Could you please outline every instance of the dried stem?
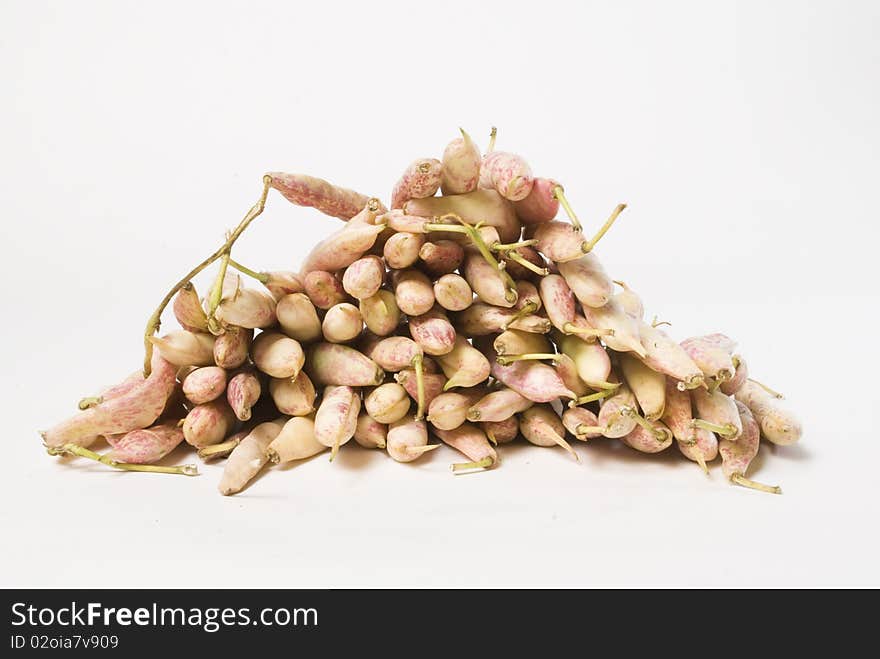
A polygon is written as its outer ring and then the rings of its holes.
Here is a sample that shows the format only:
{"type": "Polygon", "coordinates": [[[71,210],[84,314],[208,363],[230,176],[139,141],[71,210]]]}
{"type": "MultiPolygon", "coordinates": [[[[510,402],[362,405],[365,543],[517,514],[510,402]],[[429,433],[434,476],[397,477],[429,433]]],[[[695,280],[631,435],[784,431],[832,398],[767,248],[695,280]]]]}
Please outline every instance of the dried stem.
{"type": "Polygon", "coordinates": [[[191,464],[169,467],[144,464],[136,464],[116,461],[108,457],[72,443],[68,443],[58,447],[46,447],[49,455],[56,455],[70,454],[96,461],[115,469],[130,471],[198,476],[198,470],[196,466],[191,464]]]}
{"type": "Polygon", "coordinates": [[[481,460],[472,462],[458,463],[451,464],[452,472],[460,473],[469,470],[482,470],[490,468],[494,464],[494,460],[490,455],[481,460]]]}
{"type": "Polygon", "coordinates": [[[767,493],[774,494],[782,494],[782,489],[778,486],[770,486],[747,478],[741,474],[733,474],[730,478],[731,481],[741,486],[767,493]]]}
{"type": "Polygon", "coordinates": [[[169,291],[149,318],[144,333],[144,342],[145,354],[143,370],[145,377],[150,375],[153,345],[150,339],[160,327],[162,313],[177,292],[203,270],[230,250],[232,246],[252,221],[262,213],[264,209],[272,178],[267,175],[263,177],[263,191],[258,201],[247,213],[236,228],[227,238],[223,245],[207,258],[191,270],[179,281],[169,291]]]}

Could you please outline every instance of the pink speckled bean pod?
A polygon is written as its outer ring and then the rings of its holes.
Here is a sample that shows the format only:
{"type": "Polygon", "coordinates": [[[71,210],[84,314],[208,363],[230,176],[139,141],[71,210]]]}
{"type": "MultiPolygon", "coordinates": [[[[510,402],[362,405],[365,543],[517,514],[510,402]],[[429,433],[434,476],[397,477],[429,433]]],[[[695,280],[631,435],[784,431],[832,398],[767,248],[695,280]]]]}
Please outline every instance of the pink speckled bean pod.
{"type": "Polygon", "coordinates": [[[363,411],[358,418],[354,436],[355,441],[361,446],[368,449],[379,448],[383,450],[386,446],[387,435],[388,429],[387,425],[380,423],[363,411]]]}
{"type": "Polygon", "coordinates": [[[425,274],[417,270],[410,269],[395,271],[392,276],[397,307],[405,314],[411,316],[416,316],[426,313],[433,307],[435,301],[432,283],[425,274]]]}
{"type": "Polygon", "coordinates": [[[517,329],[508,329],[497,336],[493,341],[493,348],[498,355],[516,355],[532,353],[548,353],[553,351],[553,347],[547,337],[543,334],[524,331],[517,329]]]}
{"type": "Polygon", "coordinates": [[[385,371],[396,372],[413,366],[416,358],[424,355],[422,348],[410,338],[402,336],[392,336],[365,344],[363,348],[364,354],[375,362],[385,371]]]}
{"type": "Polygon", "coordinates": [[[178,292],[173,301],[172,307],[174,316],[183,329],[193,332],[208,332],[208,326],[207,317],[200,301],[194,285],[189,281],[178,292]]]}
{"type": "Polygon", "coordinates": [[[719,450],[722,460],[722,473],[732,482],[753,489],[769,493],[782,494],[781,488],[777,486],[769,486],[747,479],[745,475],[753,459],[757,456],[760,442],[760,433],[759,424],[747,406],[737,400],[737,409],[740,414],[743,427],[743,434],[735,441],[723,440],[719,441],[719,450]]]}
{"type": "Polygon", "coordinates": [[[497,465],[498,457],[496,451],[490,444],[486,435],[481,428],[473,424],[466,422],[453,429],[441,429],[435,427],[434,434],[445,443],[463,454],[471,461],[467,463],[457,463],[452,466],[454,472],[473,469],[489,469],[497,465]]]}
{"type": "Polygon", "coordinates": [[[598,416],[598,425],[604,428],[603,435],[609,438],[620,438],[632,432],[637,425],[636,420],[627,412],[636,410],[635,397],[626,385],[621,385],[616,394],[605,399],[600,405],[600,412],[598,416]]]}
{"type": "Polygon", "coordinates": [[[312,381],[316,385],[376,386],[382,383],[385,377],[384,371],[372,360],[360,352],[351,347],[340,344],[319,343],[310,348],[306,368],[312,381]]]}
{"type": "Polygon", "coordinates": [[[285,418],[276,421],[263,423],[256,426],[233,450],[226,461],[221,479],[218,488],[221,494],[228,495],[241,491],[259,472],[268,461],[266,453],[267,448],[280,432],[285,422],[285,418]]]}
{"type": "Polygon", "coordinates": [[[421,268],[434,278],[454,272],[461,264],[464,258],[464,248],[459,244],[450,240],[439,240],[432,242],[424,242],[419,251],[419,257],[422,261],[421,268]]]}
{"type": "Polygon", "coordinates": [[[747,406],[760,426],[762,435],[772,443],[783,446],[792,444],[798,441],[802,435],[802,425],[793,413],[781,406],[776,398],[772,396],[762,387],[751,381],[747,381],[736,393],[736,399],[747,406]]]}
{"type": "Polygon", "coordinates": [[[418,316],[414,316],[409,319],[408,327],[412,337],[425,353],[431,355],[442,355],[447,354],[455,347],[456,331],[441,307],[435,305],[431,310],[418,316]]]}
{"type": "Polygon", "coordinates": [[[639,333],[645,353],[643,360],[648,366],[657,371],[666,374],[679,382],[679,387],[691,389],[701,386],[704,381],[703,373],[681,346],[661,330],[646,323],[641,322],[639,326],[639,333]]]}
{"type": "Polygon", "coordinates": [[[130,380],[131,385],[125,392],[111,397],[40,433],[44,444],[50,447],[58,447],[70,442],[86,448],[101,436],[122,433],[150,426],[160,416],[176,386],[176,367],[155,352],[151,362],[152,367],[150,376],[138,382],[130,380]]]}
{"type": "Polygon", "coordinates": [[[645,418],[649,421],[659,420],[663,416],[666,400],[666,376],[653,370],[636,357],[628,353],[623,353],[618,356],[620,369],[624,380],[634,395],[645,418]]]}
{"type": "Polygon", "coordinates": [[[490,364],[484,355],[478,350],[470,345],[465,338],[458,336],[454,347],[448,354],[435,357],[447,379],[444,390],[448,390],[454,387],[472,387],[486,380],[490,373],[490,364]]]}
{"type": "Polygon", "coordinates": [[[628,315],[616,300],[610,299],[606,305],[598,308],[589,307],[585,305],[583,309],[586,319],[592,327],[613,330],[613,335],[603,337],[603,341],[609,348],[621,352],[631,351],[643,358],[647,354],[640,340],[639,325],[635,319],[628,315]]]}
{"type": "Polygon", "coordinates": [[[472,404],[466,411],[466,419],[470,421],[493,422],[501,422],[531,407],[535,403],[511,388],[503,388],[484,395],[472,404]]]}
{"type": "Polygon", "coordinates": [[[427,225],[434,221],[436,218],[417,215],[408,215],[401,209],[394,209],[384,214],[377,219],[377,222],[381,222],[386,224],[389,230],[414,234],[425,234],[429,232],[427,225]]]}
{"type": "Polygon", "coordinates": [[[557,181],[545,178],[535,178],[532,188],[528,195],[522,199],[513,203],[516,213],[521,222],[525,225],[537,224],[552,221],[557,215],[560,203],[555,194],[555,188],[560,185],[557,181]]]}
{"type": "MultiPolygon", "coordinates": [[[[521,226],[513,207],[512,203],[493,190],[478,190],[465,194],[409,200],[404,207],[405,214],[431,218],[437,218],[449,214],[457,215],[472,225],[482,221],[485,226],[496,228],[499,240],[505,243],[519,241],[521,226]]],[[[444,234],[443,238],[452,237],[444,234]]],[[[492,244],[491,240],[486,244],[492,244]]]]}
{"type": "Polygon", "coordinates": [[[360,335],[363,328],[363,319],[358,307],[348,303],[341,303],[333,306],[326,313],[322,323],[322,330],[325,340],[334,343],[344,343],[352,341],[360,335]]]}
{"type": "Polygon", "coordinates": [[[322,323],[318,316],[315,306],[306,294],[300,293],[296,293],[280,298],[276,308],[277,316],[282,332],[291,338],[303,343],[308,343],[322,338],[322,323]]]}
{"type": "Polygon", "coordinates": [[[533,314],[521,315],[514,309],[505,309],[483,303],[475,303],[455,316],[453,325],[461,333],[471,337],[488,335],[501,332],[507,329],[512,329],[539,334],[545,334],[550,331],[551,325],[549,319],[533,314]]]}
{"type": "Polygon", "coordinates": [[[661,419],[673,433],[674,437],[681,443],[690,444],[694,442],[696,428],[692,426],[693,414],[691,398],[689,392],[678,389],[676,381],[672,378],[666,377],[666,402],[663,415],[661,419]]]}
{"type": "Polygon", "coordinates": [[[235,369],[244,364],[248,357],[253,337],[253,330],[236,327],[227,327],[222,335],[216,337],[213,347],[213,359],[217,366],[226,369],[235,369]]]}
{"type": "Polygon", "coordinates": [[[730,352],[715,345],[710,341],[706,341],[701,337],[692,337],[681,342],[681,346],[697,365],[707,378],[709,377],[723,381],[731,379],[736,371],[730,352]]]}
{"type": "Polygon", "coordinates": [[[440,186],[442,165],[438,159],[419,159],[409,165],[395,185],[392,192],[391,209],[397,209],[402,208],[406,202],[412,199],[420,199],[434,196],[440,186]]]}
{"type": "Polygon", "coordinates": [[[734,354],[732,357],[732,362],[735,368],[734,376],[729,380],[723,381],[720,385],[721,391],[727,395],[732,396],[742,388],[749,378],[749,371],[747,361],[740,355],[734,354]]]}
{"type": "Polygon", "coordinates": [[[711,345],[722,350],[723,350],[729,354],[733,353],[738,343],[726,335],[722,333],[717,332],[699,337],[699,338],[704,344],[711,345]]]}
{"type": "Polygon", "coordinates": [[[484,432],[489,440],[494,444],[498,444],[507,443],[514,440],[519,434],[519,420],[515,415],[503,421],[495,422],[480,422],[478,425],[484,432]]]}
{"type": "Polygon", "coordinates": [[[223,441],[225,437],[231,433],[237,421],[234,413],[224,397],[210,402],[195,406],[189,412],[183,423],[183,432],[186,442],[197,448],[213,445],[223,441]]]}
{"type": "MultiPolygon", "coordinates": [[[[714,433],[701,428],[694,428],[693,441],[689,443],[677,442],[678,447],[681,453],[688,459],[698,463],[702,468],[706,463],[715,459],[718,454],[718,441],[714,433]]],[[[708,473],[708,466],[703,469],[708,473]]]]}
{"type": "Polygon", "coordinates": [[[216,319],[224,326],[235,326],[247,328],[263,328],[273,326],[276,322],[276,302],[274,297],[267,292],[255,289],[242,288],[235,295],[222,298],[215,314],[216,319]]]}
{"type": "Polygon", "coordinates": [[[145,429],[132,430],[116,440],[111,451],[107,452],[106,457],[116,461],[137,464],[149,464],[157,462],[166,456],[184,440],[183,432],[176,420],[155,425],[145,429]]]}
{"type": "Polygon", "coordinates": [[[210,334],[194,333],[183,330],[175,330],[161,337],[151,336],[150,340],[160,355],[167,361],[176,366],[208,366],[214,364],[213,350],[216,337],[210,334]]]}
{"type": "Polygon", "coordinates": [[[578,231],[569,223],[560,221],[551,221],[529,227],[526,236],[537,240],[537,250],[544,256],[557,264],[578,259],[588,251],[589,244],[584,238],[582,232],[578,231]]]}
{"type": "Polygon", "coordinates": [[[227,374],[224,369],[216,366],[198,368],[189,373],[182,381],[182,390],[188,401],[195,405],[209,402],[221,396],[227,388],[227,374]]]}
{"type": "Polygon", "coordinates": [[[326,310],[339,303],[347,301],[347,297],[341,281],[335,275],[325,271],[317,270],[308,273],[303,279],[306,294],[315,307],[326,310]]]}
{"type": "Polygon", "coordinates": [[[591,391],[590,387],[580,378],[575,362],[567,355],[559,352],[553,362],[553,366],[566,388],[573,392],[579,398],[582,396],[588,395],[591,391]]]}
{"type": "Polygon", "coordinates": [[[576,307],[574,295],[566,280],[561,275],[551,274],[541,278],[539,285],[540,295],[549,320],[558,330],[564,333],[569,333],[576,315],[576,307]]]}
{"type": "Polygon", "coordinates": [[[271,180],[271,187],[277,190],[287,199],[297,205],[315,208],[324,214],[347,221],[359,213],[366,206],[372,202],[371,198],[351,190],[334,185],[322,179],[302,174],[292,174],[277,172],[267,173],[271,180]]]}
{"type": "Polygon", "coordinates": [[[550,405],[546,404],[532,406],[520,414],[519,420],[520,430],[523,436],[532,444],[543,447],[562,446],[574,459],[579,461],[579,457],[569,443],[564,439],[565,433],[565,428],[561,420],[550,405]]]}
{"type": "Polygon", "coordinates": [[[577,299],[585,306],[596,308],[605,306],[613,296],[613,283],[595,253],[591,252],[571,261],[562,262],[558,264],[559,273],[563,276],[577,299]]]}
{"type": "Polygon", "coordinates": [[[562,416],[562,422],[565,428],[577,439],[583,441],[603,436],[604,427],[600,425],[598,418],[594,413],[587,409],[582,407],[573,407],[565,410],[562,416]]]}
{"type": "Polygon", "coordinates": [[[534,178],[527,162],[520,155],[498,151],[492,151],[484,156],[481,164],[479,186],[486,189],[493,189],[507,199],[514,202],[525,199],[533,189],[534,178]]]}
{"type": "Polygon", "coordinates": [[[710,392],[702,388],[698,388],[691,391],[692,402],[698,418],[693,422],[699,426],[701,421],[712,424],[718,428],[706,427],[725,439],[735,440],[741,435],[743,430],[740,416],[737,410],[734,399],[717,390],[710,392]]]}
{"type": "Polygon", "coordinates": [[[370,417],[382,424],[388,424],[402,419],[409,411],[411,403],[410,397],[404,387],[394,381],[380,385],[368,393],[364,399],[364,406],[370,417]]]}
{"type": "Polygon", "coordinates": [[[424,245],[425,241],[424,235],[413,233],[399,232],[390,236],[383,246],[383,256],[389,268],[396,269],[403,269],[408,268],[418,261],[420,249],[424,245]]]}
{"type": "Polygon", "coordinates": [[[673,440],[673,434],[665,425],[658,421],[652,423],[654,431],[648,429],[638,425],[628,434],[620,438],[624,444],[638,451],[651,454],[658,453],[670,447],[673,440]]]}
{"type": "Polygon", "coordinates": [[[281,464],[296,460],[302,460],[318,454],[326,450],[327,446],[318,441],[316,437],[314,418],[306,417],[295,417],[286,421],[280,432],[266,448],[266,455],[269,461],[274,464],[281,464]]]}
{"type": "Polygon", "coordinates": [[[322,400],[315,414],[314,425],[315,438],[318,442],[331,449],[330,460],[335,458],[341,446],[346,443],[353,437],[356,426],[361,404],[360,397],[352,387],[346,386],[329,386],[325,388],[322,400]]]}
{"type": "Polygon", "coordinates": [[[469,407],[482,398],[485,393],[485,389],[480,387],[462,389],[457,392],[446,392],[437,396],[428,407],[427,420],[436,428],[444,430],[452,430],[466,421],[469,407]]]}
{"type": "Polygon", "coordinates": [[[496,361],[491,364],[491,373],[493,377],[529,400],[539,403],[547,403],[560,398],[576,399],[575,393],[566,388],[560,377],[552,367],[537,361],[519,361],[513,362],[507,366],[503,366],[496,361]]]}
{"type": "Polygon", "coordinates": [[[379,290],[374,296],[360,300],[359,309],[364,320],[364,323],[369,331],[378,336],[386,336],[393,333],[400,324],[401,314],[395,295],[389,290],[379,290]]]}
{"type": "Polygon", "coordinates": [[[410,462],[417,459],[424,453],[438,445],[428,447],[427,423],[423,420],[416,420],[411,417],[406,417],[390,425],[386,439],[386,448],[389,455],[397,462],[410,462]]]}
{"type": "Polygon", "coordinates": [[[615,281],[623,290],[615,294],[614,297],[627,313],[634,318],[642,321],[644,314],[644,306],[642,301],[636,292],[631,289],[628,285],[621,281],[615,281]]]}
{"type": "Polygon", "coordinates": [[[479,149],[470,137],[463,129],[459,129],[462,136],[451,141],[445,149],[442,157],[441,188],[443,195],[456,195],[471,192],[477,188],[479,181],[482,158],[479,149]]]}
{"type": "Polygon", "coordinates": [[[279,412],[286,415],[295,416],[304,416],[310,414],[314,411],[314,405],[316,397],[316,392],[313,384],[307,374],[302,371],[294,378],[271,378],[269,382],[269,393],[279,412]]]}
{"type": "Polygon", "coordinates": [[[280,378],[295,378],[305,364],[305,356],[302,348],[298,341],[278,332],[263,332],[254,339],[252,347],[252,359],[257,368],[271,377],[280,378]]]}
{"type": "Polygon", "coordinates": [[[610,385],[609,379],[611,372],[611,362],[606,349],[598,342],[588,343],[573,335],[563,336],[556,337],[560,352],[566,355],[574,362],[579,378],[590,387],[597,389],[607,389],[610,385]]]}
{"type": "Polygon", "coordinates": [[[226,390],[227,400],[236,417],[241,421],[250,421],[253,407],[260,398],[262,391],[260,380],[254,371],[246,370],[235,375],[230,379],[226,390]]]}
{"type": "Polygon", "coordinates": [[[461,311],[470,307],[473,303],[473,292],[466,280],[459,275],[450,273],[442,276],[435,283],[433,287],[435,298],[438,304],[445,309],[451,311],[461,311]]]}
{"type": "MultiPolygon", "coordinates": [[[[432,401],[444,391],[448,379],[443,374],[427,372],[423,374],[425,395],[424,399],[426,407],[429,407],[432,401]]],[[[414,401],[418,402],[418,393],[416,376],[414,369],[405,369],[394,375],[394,379],[405,388],[407,392],[414,401]]],[[[425,365],[429,364],[426,360],[425,365]]]]}
{"type": "Polygon", "coordinates": [[[359,224],[349,224],[315,246],[305,260],[300,272],[305,275],[313,271],[322,271],[333,272],[349,266],[369,251],[375,242],[378,236],[384,229],[385,225],[359,224]]]}
{"type": "Polygon", "coordinates": [[[468,248],[465,252],[465,257],[461,273],[478,298],[487,303],[495,306],[509,308],[514,306],[517,300],[507,300],[507,283],[498,270],[488,263],[476,249],[468,248]]]}
{"type": "Polygon", "coordinates": [[[271,271],[264,273],[268,279],[262,283],[276,301],[287,295],[304,292],[304,286],[302,281],[298,274],[290,271],[271,271]]]}
{"type": "Polygon", "coordinates": [[[342,279],[342,285],[345,292],[358,300],[362,300],[371,297],[377,293],[383,284],[385,273],[385,265],[380,257],[370,255],[357,260],[346,269],[342,279]]]}

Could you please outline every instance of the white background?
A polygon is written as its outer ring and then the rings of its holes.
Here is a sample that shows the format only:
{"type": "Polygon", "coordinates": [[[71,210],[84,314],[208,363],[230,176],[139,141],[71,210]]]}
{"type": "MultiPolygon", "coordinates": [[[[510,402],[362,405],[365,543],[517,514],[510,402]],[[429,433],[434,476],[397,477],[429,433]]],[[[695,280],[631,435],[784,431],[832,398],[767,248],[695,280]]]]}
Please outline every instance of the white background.
{"type": "MultiPolygon", "coordinates": [[[[0,584],[106,586],[742,586],[878,586],[877,269],[879,5],[871,2],[615,2],[267,3],[19,2],[2,1],[0,51],[0,206],[3,216],[3,496],[0,584]],[[169,285],[216,246],[257,197],[264,170],[305,171],[386,199],[399,172],[416,157],[437,157],[462,125],[484,145],[490,125],[499,126],[498,148],[526,154],[536,172],[562,180],[582,219],[594,227],[622,200],[630,206],[597,251],[614,277],[630,282],[679,337],[721,329],[738,339],[755,375],[784,391],[807,429],[799,447],[763,449],[750,474],[785,489],[779,497],[726,485],[717,464],[709,480],[676,452],[643,457],[612,441],[579,446],[580,465],[560,451],[521,445],[504,449],[499,470],[453,478],[448,465],[458,457],[446,447],[409,466],[349,445],[333,465],[324,456],[262,477],[238,497],[222,498],[215,490],[221,467],[207,466],[199,478],[127,474],[45,456],[36,433],[74,411],[76,400],[140,367],[142,325],[169,285]]],[[[295,268],[311,245],[336,228],[338,221],[293,206],[273,192],[266,212],[240,242],[235,258],[258,269],[295,268]]]]}

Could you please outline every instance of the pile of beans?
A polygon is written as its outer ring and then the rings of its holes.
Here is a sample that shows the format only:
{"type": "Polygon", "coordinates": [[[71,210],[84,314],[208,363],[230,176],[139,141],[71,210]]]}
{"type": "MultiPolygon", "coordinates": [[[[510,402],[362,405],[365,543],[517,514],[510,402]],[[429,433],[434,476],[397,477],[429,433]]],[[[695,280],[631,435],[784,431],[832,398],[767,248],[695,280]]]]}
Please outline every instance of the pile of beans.
{"type": "Polygon", "coordinates": [[[485,156],[464,131],[446,147],[441,159],[419,159],[408,166],[392,189],[389,209],[379,200],[308,175],[279,173],[265,174],[262,196],[221,246],[175,285],[151,316],[145,332],[145,366],[119,384],[80,402],[78,414],[40,434],[50,455],[76,454],[118,469],[196,475],[195,465],[157,465],[180,444],[189,444],[203,460],[226,459],[218,490],[224,495],[240,491],[266,465],[301,460],[328,450],[330,461],[349,440],[401,462],[412,462],[444,442],[466,458],[452,467],[458,472],[495,468],[504,445],[521,437],[538,447],[561,448],[578,460],[571,443],[611,437],[640,452],[657,453],[673,447],[703,468],[720,456],[724,477],[741,485],[779,494],[780,490],[745,478],[762,439],[784,446],[800,439],[801,426],[772,390],[749,378],[748,365],[731,338],[717,333],[676,341],[655,322],[646,322],[639,294],[608,275],[593,249],[624,208],[620,204],[594,235],[586,236],[558,181],[534,176],[523,157],[494,149],[494,128],[485,156]],[[291,202],[343,220],[344,226],[312,249],[297,272],[254,270],[232,259],[233,244],[261,212],[272,189],[291,202]],[[201,298],[190,280],[211,265],[218,266],[211,289],[201,298]],[[156,337],[162,314],[169,304],[181,328],[156,337]],[[111,446],[103,455],[90,448],[101,441],[111,446]],[[556,220],[561,205],[568,221],[556,220]]]}

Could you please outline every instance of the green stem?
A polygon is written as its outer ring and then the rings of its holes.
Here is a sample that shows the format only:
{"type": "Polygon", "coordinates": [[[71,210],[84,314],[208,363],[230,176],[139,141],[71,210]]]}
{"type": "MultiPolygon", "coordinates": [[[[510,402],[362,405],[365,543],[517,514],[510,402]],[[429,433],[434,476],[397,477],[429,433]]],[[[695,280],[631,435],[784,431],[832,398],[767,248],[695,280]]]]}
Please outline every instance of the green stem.
{"type": "Polygon", "coordinates": [[[459,473],[468,470],[489,469],[494,463],[494,459],[490,455],[481,460],[472,462],[458,463],[452,464],[452,471],[459,473]]]}
{"type": "Polygon", "coordinates": [[[502,251],[508,251],[515,250],[522,247],[527,247],[535,245],[538,243],[537,239],[530,239],[528,240],[524,240],[512,243],[495,243],[489,247],[490,249],[497,252],[502,251]]]}
{"type": "Polygon", "coordinates": [[[610,216],[603,225],[597,232],[592,239],[582,244],[581,248],[584,253],[590,252],[612,226],[622,211],[626,208],[626,204],[619,204],[614,210],[610,216]]]}
{"type": "Polygon", "coordinates": [[[263,177],[263,191],[257,203],[253,205],[223,245],[207,258],[191,270],[171,288],[147,321],[144,336],[144,342],[145,354],[143,370],[145,377],[149,376],[151,369],[151,362],[153,351],[153,345],[150,339],[159,328],[161,321],[161,314],[177,292],[198,274],[228,251],[252,221],[262,213],[264,209],[272,178],[267,175],[263,177]]]}
{"type": "Polygon", "coordinates": [[[489,265],[498,272],[505,285],[505,299],[510,303],[515,303],[517,299],[518,295],[515,283],[503,266],[495,257],[481,236],[477,227],[471,225],[459,216],[455,214],[447,214],[438,218],[441,220],[448,218],[452,218],[461,224],[465,229],[470,238],[472,243],[478,250],[489,265]]]}
{"type": "Polygon", "coordinates": [[[608,397],[615,392],[611,389],[607,389],[602,391],[586,395],[575,399],[569,402],[569,407],[572,408],[591,402],[601,400],[608,397]]]}
{"type": "Polygon", "coordinates": [[[502,325],[502,329],[506,331],[509,327],[524,317],[534,313],[538,309],[537,303],[532,300],[529,300],[512,316],[502,325]]]}
{"type": "Polygon", "coordinates": [[[216,311],[222,299],[223,284],[225,279],[226,273],[230,258],[230,252],[227,250],[220,258],[220,266],[211,291],[209,295],[207,318],[209,330],[214,334],[221,334],[221,328],[215,317],[216,311]]]}
{"type": "Polygon", "coordinates": [[[505,256],[505,258],[513,261],[524,267],[532,272],[541,276],[545,276],[550,274],[549,269],[537,266],[523,257],[517,251],[510,251],[505,256]]]}
{"type": "Polygon", "coordinates": [[[778,486],[769,486],[747,478],[741,474],[733,474],[730,478],[731,481],[742,486],[767,493],[776,494],[782,494],[782,489],[778,486]]]}
{"type": "Polygon", "coordinates": [[[783,399],[784,395],[781,393],[772,389],[759,381],[749,378],[748,380],[753,383],[765,390],[769,394],[778,399],[783,399]]]}
{"type": "Polygon", "coordinates": [[[154,473],[177,474],[191,476],[198,475],[197,467],[192,464],[169,467],[119,462],[78,445],[69,443],[58,447],[47,447],[47,452],[51,455],[57,455],[70,454],[96,461],[115,469],[133,471],[154,473]]]}
{"type": "Polygon", "coordinates": [[[724,438],[729,438],[735,436],[737,432],[737,428],[733,424],[729,423],[723,425],[717,424],[698,418],[691,421],[691,425],[717,434],[724,438]]]}
{"type": "Polygon", "coordinates": [[[101,396],[83,397],[78,403],[78,409],[83,411],[100,404],[103,402],[103,398],[101,396]]]}
{"type": "Polygon", "coordinates": [[[564,188],[560,185],[556,185],[553,190],[553,197],[559,201],[568,216],[571,223],[575,231],[582,231],[582,226],[570,204],[564,194],[564,188]]]}
{"type": "Polygon", "coordinates": [[[230,258],[228,264],[240,272],[255,279],[265,285],[269,280],[268,274],[255,271],[237,262],[230,258]]]}
{"type": "Polygon", "coordinates": [[[494,150],[497,134],[497,128],[493,126],[491,129],[489,143],[487,148],[486,153],[490,153],[494,150]]]}

